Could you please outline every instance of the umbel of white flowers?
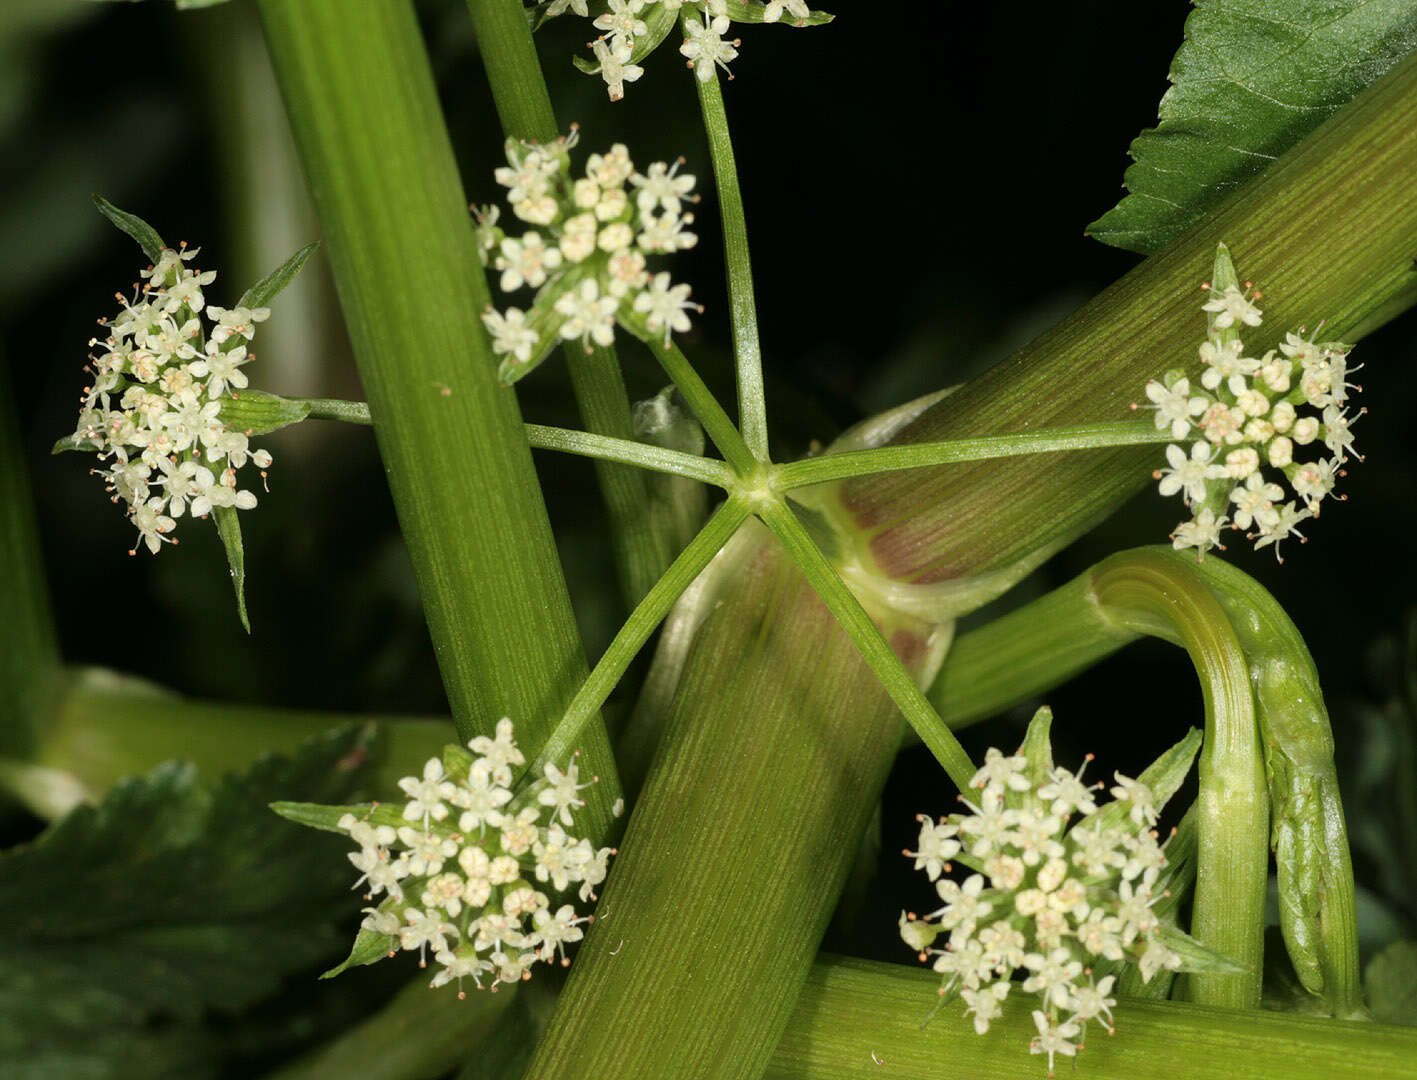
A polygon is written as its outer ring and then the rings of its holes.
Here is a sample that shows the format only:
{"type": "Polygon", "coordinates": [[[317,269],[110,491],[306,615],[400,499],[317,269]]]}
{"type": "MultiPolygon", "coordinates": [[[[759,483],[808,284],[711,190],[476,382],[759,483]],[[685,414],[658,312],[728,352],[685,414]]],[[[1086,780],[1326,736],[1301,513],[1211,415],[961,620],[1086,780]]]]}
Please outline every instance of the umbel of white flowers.
{"type": "Polygon", "coordinates": [[[698,237],[687,229],[694,219],[683,204],[696,201],[694,175],[679,172],[680,163],[654,162],[641,174],[623,144],[615,144],[605,154],[590,154],[582,177],[571,179],[569,155],[580,135],[574,126],[568,136],[546,145],[506,141],[507,166],[495,170],[495,180],[504,187],[514,216],[536,227],[514,239],[498,228],[499,211],[494,207],[477,208],[482,256],[499,273],[500,288],[509,293],[528,287],[538,290],[529,309],[489,310],[482,316],[496,354],[504,358],[499,374],[504,381],[514,381],[544,359],[558,341],[580,340],[586,348],[611,345],[617,320],[639,334],[662,335],[666,345],[672,332],[689,330],[688,310],[702,310],[688,299],[690,286],[672,283],[669,273],[647,270],[647,259],[693,247],[698,237]]]}
{"type": "MultiPolygon", "coordinates": [[[[828,21],[830,17],[810,10],[806,0],[746,0],[730,8],[726,0],[608,0],[607,8],[593,19],[593,27],[602,34],[587,45],[594,57],[593,63],[576,58],[577,67],[589,74],[601,74],[612,102],[623,99],[625,84],[636,81],[644,74],[640,62],[666,38],[676,21],[681,21],[685,37],[679,51],[701,82],[713,78],[716,66],[728,73],[728,64],[737,57],[740,40],[725,38],[733,20],[762,23],[783,22],[797,26],[828,21]]],[[[588,0],[551,0],[542,10],[542,18],[554,18],[569,10],[583,17],[590,17],[588,0]]]]}
{"type": "Polygon", "coordinates": [[[991,747],[963,802],[969,812],[934,820],[922,816],[917,850],[904,852],[934,882],[943,906],[923,916],[901,912],[900,937],[942,976],[941,999],[962,998],[978,1033],[986,1034],[1011,992],[1035,995],[1033,1054],[1047,1054],[1050,1076],[1056,1054],[1072,1056],[1082,1049],[1088,1024],[1095,1021],[1112,1033],[1113,985],[1123,964],[1136,963],[1145,982],[1161,970],[1190,970],[1207,951],[1152,910],[1165,893],[1167,859],[1156,830],[1158,812],[1189,769],[1200,739],[1193,733],[1146,772],[1154,785],[1115,774],[1114,802],[1100,807],[1097,792],[1105,785],[1083,781],[1087,762],[1075,772],[1053,765],[1048,740],[1051,712],[1039,709],[1020,752],[1008,756],[991,747]],[[975,871],[960,881],[943,876],[955,861],[975,871]]]}
{"type": "Polygon", "coordinates": [[[145,280],[130,299],[118,295],[122,309],[112,320],[100,320],[107,336],[90,340],[90,385],[85,388],[75,438],[96,451],[104,467],[91,471],[104,478],[115,502],[123,505],[139,535],[139,542],[156,554],[185,513],[203,518],[215,507],[250,509],[258,503],[255,494],[238,486],[237,472],[251,462],[264,474],[272,459],[268,451],[250,449],[247,433],[230,429],[221,418],[222,400],[236,396],[249,382],[242,366],[254,358],[249,349],[257,324],[269,316],[269,308],[220,308],[206,304],[203,289],[215,279],[216,271],[204,272],[185,266],[199,251],[164,249],[155,264],[139,273],[145,280]]]}
{"type": "Polygon", "coordinates": [[[554,903],[552,898],[576,887],[582,903],[594,899],[596,887],[605,879],[613,848],[594,849],[589,840],[567,833],[584,802],[575,761],[564,772],[549,762],[534,781],[515,784],[515,770],[526,762],[514,739],[511,719],[501,719],[494,737],[479,736],[468,743],[469,751],[453,744],[426,762],[421,774],[398,781],[408,800],[401,808],[380,805],[346,808],[277,804],[277,811],[295,820],[346,832],[359,846],[348,858],[361,875],[356,883],[376,905],[366,908],[359,939],[347,964],[371,962],[402,950],[416,952],[425,967],[429,951],[438,965],[429,987],[457,982],[461,998],[464,978],[481,988],[527,979],[536,961],[568,963],[564,946],[579,941],[590,915],[578,915],[572,902],[554,903]],[[373,955],[362,955],[372,942],[373,955]]]}
{"type": "Polygon", "coordinates": [[[1257,548],[1278,544],[1292,534],[1304,539],[1297,526],[1309,518],[1317,518],[1354,448],[1350,424],[1366,410],[1348,413],[1349,391],[1361,389],[1348,381],[1351,346],[1304,337],[1302,328],[1259,357],[1247,356],[1239,327],[1260,327],[1263,313],[1253,302],[1261,295],[1248,284],[1238,286],[1228,252],[1222,247],[1216,261],[1215,283],[1203,308],[1208,315],[1208,336],[1198,349],[1204,369],[1198,387],[1176,370],[1145,387],[1158,430],[1169,430],[1178,443],[1166,446],[1167,467],[1154,472],[1162,495],[1179,494],[1193,515],[1172,532],[1174,549],[1196,548],[1199,554],[1220,546],[1222,532],[1229,527],[1245,531],[1257,548]]]}

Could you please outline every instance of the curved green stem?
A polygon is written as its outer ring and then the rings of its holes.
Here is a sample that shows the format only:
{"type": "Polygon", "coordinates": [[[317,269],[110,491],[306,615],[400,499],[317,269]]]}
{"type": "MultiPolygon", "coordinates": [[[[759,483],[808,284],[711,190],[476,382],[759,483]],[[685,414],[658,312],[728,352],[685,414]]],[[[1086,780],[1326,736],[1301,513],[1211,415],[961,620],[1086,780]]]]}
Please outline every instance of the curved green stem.
{"type": "Polygon", "coordinates": [[[757,513],[779,541],[852,640],[909,723],[943,767],[960,792],[966,791],[976,771],[966,752],[930,704],[863,607],[810,535],[785,503],[774,499],[757,507],[757,513]]]}
{"type": "Polygon", "coordinates": [[[1150,549],[1110,557],[1091,572],[1093,593],[1110,618],[1131,630],[1163,637],[1187,648],[1200,677],[1206,713],[1205,738],[1199,761],[1197,874],[1191,933],[1204,944],[1247,967],[1245,975],[1196,974],[1190,979],[1196,1002],[1240,1008],[1258,1007],[1262,980],[1264,905],[1268,860],[1268,801],[1246,658],[1228,616],[1193,566],[1150,549]]]}
{"type": "Polygon", "coordinates": [[[627,620],[568,706],[563,717],[547,740],[531,770],[536,772],[543,762],[563,762],[581,738],[585,728],[618,682],[645,642],[662,621],[679,596],[708,564],[749,515],[749,510],[740,500],[731,499],[719,508],[646,595],[627,620]]]}
{"type": "Polygon", "coordinates": [[[1169,432],[1158,432],[1152,425],[1126,421],[1073,426],[1033,431],[884,447],[825,455],[777,466],[774,476],[776,485],[783,490],[843,479],[928,466],[1052,452],[1174,442],[1169,432]]]}
{"type": "Polygon", "coordinates": [[[740,428],[747,445],[759,461],[768,462],[768,436],[762,361],[745,215],[725,108],[717,71],[708,80],[695,79],[711,155],[722,222],[737,381],[740,428]]]}
{"type": "MultiPolygon", "coordinates": [[[[1275,599],[1257,581],[1219,559],[1206,559],[1195,571],[1205,579],[1226,611],[1246,653],[1269,785],[1281,926],[1289,954],[1305,989],[1321,996],[1335,1017],[1365,1016],[1357,927],[1356,894],[1349,844],[1334,757],[1334,739],[1315,666],[1301,635],[1275,599]]],[[[1158,548],[1158,557],[1179,560],[1184,556],[1158,548]]]]}

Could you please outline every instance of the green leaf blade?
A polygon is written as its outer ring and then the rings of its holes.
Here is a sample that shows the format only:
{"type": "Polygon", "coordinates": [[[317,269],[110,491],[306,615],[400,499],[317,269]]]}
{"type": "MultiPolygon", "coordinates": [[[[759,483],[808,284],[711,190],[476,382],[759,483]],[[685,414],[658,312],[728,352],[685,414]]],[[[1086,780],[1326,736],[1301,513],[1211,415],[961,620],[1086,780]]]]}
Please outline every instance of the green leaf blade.
{"type": "Polygon", "coordinates": [[[319,247],[319,241],[305,245],[277,268],[246,291],[238,302],[237,307],[255,308],[266,307],[295,277],[319,247]]]}
{"type": "Polygon", "coordinates": [[[341,803],[361,797],[369,780],[374,746],[372,725],[347,726],[311,739],[292,757],[267,756],[244,773],[210,780],[189,764],[173,761],[119,783],[100,803],[73,811],[32,843],[0,853],[0,935],[0,1076],[198,1077],[216,1074],[226,1049],[220,1034],[231,1016],[279,993],[288,977],[332,960],[345,937],[341,925],[357,907],[339,842],[276,823],[266,807],[279,795],[341,803]]]}
{"type": "Polygon", "coordinates": [[[1105,243],[1147,255],[1161,249],[1217,205],[1232,190],[1262,170],[1417,47],[1417,6],[1406,0],[1199,0],[1187,21],[1184,41],[1169,72],[1172,85],[1160,102],[1158,127],[1144,131],[1131,145],[1132,164],[1125,173],[1128,195],[1113,209],[1087,227],[1088,234],[1105,243]]]}
{"type": "Polygon", "coordinates": [[[244,597],[244,548],[237,508],[231,507],[212,507],[212,517],[226,553],[237,605],[238,615],[244,630],[250,635],[251,630],[244,597]]]}
{"type": "Polygon", "coordinates": [[[159,234],[151,226],[138,216],[119,209],[101,196],[94,194],[92,199],[96,207],[110,222],[137,242],[149,259],[156,263],[166,246],[159,234]]]}

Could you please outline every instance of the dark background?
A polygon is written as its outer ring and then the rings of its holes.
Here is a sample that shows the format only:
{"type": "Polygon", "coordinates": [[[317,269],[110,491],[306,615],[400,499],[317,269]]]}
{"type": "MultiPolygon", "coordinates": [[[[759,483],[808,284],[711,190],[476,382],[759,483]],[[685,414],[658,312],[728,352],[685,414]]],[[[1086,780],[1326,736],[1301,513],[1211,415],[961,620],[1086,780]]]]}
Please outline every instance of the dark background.
{"type": "MultiPolygon", "coordinates": [[[[49,456],[46,447],[73,428],[88,337],[145,260],[89,206],[94,191],[203,249],[198,265],[221,273],[208,295],[223,304],[315,234],[251,12],[244,4],[180,15],[168,5],[26,0],[0,15],[0,343],[20,404],[52,594],[66,658],[139,674],[196,697],[360,711],[439,712],[445,705],[412,578],[368,431],[313,423],[265,440],[277,458],[260,509],[244,516],[252,637],[239,630],[214,529],[183,521],[181,548],[129,558],[132,532],[79,455],[49,456]]],[[[1154,118],[1188,5],[1094,0],[1063,5],[839,4],[828,28],[748,27],[727,95],[752,238],[776,457],[791,457],[869,413],[971,376],[1025,342],[1134,265],[1137,257],[1084,238],[1083,228],[1119,198],[1128,142],[1154,118]]],[[[1367,462],[1351,470],[1338,504],[1277,562],[1233,545],[1229,555],[1279,596],[1315,653],[1343,745],[1350,702],[1377,696],[1369,659],[1375,640],[1396,632],[1413,595],[1413,384],[1406,377],[1417,327],[1410,315],[1367,339],[1358,355],[1372,413],[1356,430],[1367,462]]],[[[1201,718],[1200,696],[1179,650],[1142,643],[1052,694],[1061,763],[1096,750],[1105,768],[1134,772],[1201,718]]],[[[624,102],[611,106],[598,79],[578,75],[567,59],[589,36],[574,16],[552,24],[539,39],[561,122],[579,120],[588,149],[626,141],[639,162],[685,154],[708,196],[710,171],[691,82],[669,43],[650,58],[624,102]]],[[[252,384],[278,392],[358,397],[358,385],[322,260],[284,297],[257,342],[252,384]]],[[[496,200],[491,174],[501,141],[464,7],[450,0],[419,6],[470,200],[496,200]]],[[[582,461],[557,460],[542,478],[590,654],[602,648],[621,617],[591,471],[582,461]]],[[[701,244],[674,268],[708,307],[685,346],[716,388],[731,387],[717,216],[710,196],[699,209],[701,244]]],[[[1148,490],[1047,566],[1018,595],[1037,595],[1119,548],[1165,540],[1180,505],[1148,490]]],[[[885,800],[885,851],[910,844],[913,813],[949,811],[953,794],[925,753],[904,753],[885,800]]],[[[929,887],[892,855],[868,913],[839,943],[898,959],[893,910],[928,902],[929,887]]],[[[553,361],[518,388],[528,419],[576,424],[565,372],[553,361]]],[[[969,750],[1015,743],[1028,709],[967,733],[969,750]]],[[[625,350],[633,395],[648,397],[663,381],[644,357],[625,350]]]]}

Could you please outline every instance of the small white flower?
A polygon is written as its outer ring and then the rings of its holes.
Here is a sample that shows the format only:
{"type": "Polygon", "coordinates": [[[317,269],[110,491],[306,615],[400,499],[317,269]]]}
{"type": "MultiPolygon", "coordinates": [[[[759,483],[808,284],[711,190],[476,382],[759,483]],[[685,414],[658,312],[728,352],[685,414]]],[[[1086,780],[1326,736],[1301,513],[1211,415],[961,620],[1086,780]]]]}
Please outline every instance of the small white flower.
{"type": "Polygon", "coordinates": [[[207,308],[208,317],[214,319],[217,324],[211,331],[210,339],[220,344],[232,336],[240,336],[248,341],[252,340],[254,333],[254,324],[266,321],[270,314],[270,309],[265,307],[253,309],[238,307],[234,309],[225,309],[212,305],[207,308]]]}
{"type": "Polygon", "coordinates": [[[694,18],[687,19],[684,25],[688,36],[678,51],[687,58],[699,81],[706,82],[713,78],[715,65],[722,67],[727,73],[729,63],[738,56],[736,46],[740,42],[723,40],[722,35],[728,31],[731,22],[726,15],[720,15],[705,24],[694,18]]]}
{"type": "Polygon", "coordinates": [[[569,839],[558,824],[553,823],[548,830],[544,841],[540,839],[534,842],[532,850],[535,861],[535,873],[538,881],[544,882],[549,880],[558,891],[565,889],[571,880],[572,868],[568,860],[569,839]]]}
{"type": "Polygon", "coordinates": [[[987,1033],[992,1022],[1002,1015],[1002,1004],[1012,984],[1004,979],[977,990],[962,988],[961,996],[967,1007],[965,1012],[974,1014],[973,1023],[976,1033],[982,1035],[987,1033]]]}
{"type": "Polygon", "coordinates": [[[614,314],[620,302],[614,295],[601,295],[597,282],[591,278],[581,282],[576,290],[562,294],[556,301],[554,307],[565,319],[559,330],[560,336],[567,340],[580,338],[589,352],[592,341],[603,347],[611,346],[614,338],[614,314]]]}
{"type": "Polygon", "coordinates": [[[1049,782],[1038,789],[1039,798],[1051,801],[1051,813],[1055,815],[1069,815],[1076,812],[1086,816],[1096,812],[1096,804],[1090,787],[1082,783],[1081,776],[1087,761],[1075,774],[1062,767],[1054,767],[1049,782]]]}
{"type": "Polygon", "coordinates": [[[464,810],[459,819],[459,829],[466,834],[476,829],[481,836],[487,827],[500,828],[504,819],[499,809],[512,799],[512,792],[496,783],[485,763],[478,763],[471,768],[467,779],[457,786],[447,797],[464,810]]]}
{"type": "Polygon", "coordinates": [[[399,786],[410,799],[402,814],[408,821],[421,821],[426,829],[429,818],[440,821],[448,816],[449,810],[443,801],[452,797],[456,790],[455,785],[446,780],[442,762],[437,758],[429,758],[425,764],[421,778],[405,777],[399,780],[399,786]]]}
{"type": "Polygon", "coordinates": [[[762,18],[765,23],[774,23],[783,15],[784,11],[800,24],[810,16],[810,10],[804,0],[768,0],[763,12],[762,18]]]}
{"type": "Polygon", "coordinates": [[[608,0],[608,10],[594,19],[593,24],[596,28],[611,35],[615,39],[624,41],[627,55],[633,46],[633,39],[647,34],[647,25],[638,16],[644,5],[644,0],[608,0]]]}
{"type": "Polygon", "coordinates": [[[1267,482],[1259,472],[1253,472],[1242,485],[1237,485],[1231,492],[1231,500],[1235,507],[1234,521],[1237,528],[1248,529],[1255,522],[1262,528],[1271,527],[1278,522],[1278,514],[1273,504],[1283,496],[1283,490],[1278,484],[1267,482]]]}
{"type": "MultiPolygon", "coordinates": [[[[622,36],[609,45],[602,39],[598,39],[591,44],[599,72],[606,84],[610,101],[623,100],[625,83],[637,81],[643,74],[643,67],[630,62],[632,55],[632,42],[622,36]]],[[[640,34],[644,32],[644,23],[636,20],[640,34]]],[[[608,16],[603,16],[595,21],[597,25],[608,16]]],[[[611,0],[612,4],[618,0],[611,0]]]]}
{"type": "Polygon", "coordinates": [[[1034,1054],[1046,1053],[1048,1057],[1049,1076],[1053,1077],[1055,1067],[1054,1058],[1057,1053],[1070,1057],[1075,1056],[1080,1046],[1073,1041],[1079,1034],[1079,1025],[1070,1021],[1055,1025],[1051,1023],[1043,1012],[1035,1010],[1032,1015],[1038,1035],[1033,1038],[1030,1044],[1030,1052],[1034,1054]]]}
{"type": "Polygon", "coordinates": [[[938,919],[944,929],[958,928],[966,935],[973,933],[976,922],[989,914],[993,909],[993,903],[982,898],[985,881],[982,875],[976,873],[967,878],[963,887],[948,878],[937,882],[937,891],[941,899],[946,901],[945,906],[929,917],[938,919]]]}
{"type": "Polygon", "coordinates": [[[1181,378],[1168,387],[1158,380],[1151,380],[1146,387],[1146,393],[1156,411],[1153,419],[1157,430],[1166,430],[1169,426],[1173,438],[1178,439],[1184,438],[1192,426],[1192,419],[1203,413],[1210,402],[1203,396],[1192,396],[1188,379],[1181,378]]]}
{"type": "Polygon", "coordinates": [[[430,945],[436,953],[446,951],[449,937],[457,938],[457,928],[444,921],[435,913],[426,913],[416,908],[407,908],[403,914],[407,924],[399,931],[400,946],[407,951],[418,950],[420,957],[420,967],[426,966],[425,952],[430,945]]]}
{"type": "Polygon", "coordinates": [[[924,869],[932,882],[938,879],[948,861],[958,854],[961,846],[959,840],[953,839],[958,831],[957,826],[946,821],[937,823],[923,817],[916,851],[904,851],[905,855],[915,858],[915,870],[924,869]]]}
{"type": "Polygon", "coordinates": [[[405,847],[409,873],[416,877],[432,876],[438,874],[446,860],[455,856],[459,850],[458,844],[449,838],[437,833],[417,830],[406,825],[397,829],[397,837],[405,847]]]}
{"type": "Polygon", "coordinates": [[[1174,550],[1182,550],[1188,548],[1195,548],[1202,552],[1211,548],[1221,547],[1220,538],[1222,532],[1229,524],[1228,519],[1224,517],[1217,518],[1209,508],[1204,508],[1191,520],[1178,525],[1172,535],[1174,550]]]}
{"type": "Polygon", "coordinates": [[[651,332],[663,331],[664,342],[667,347],[672,331],[686,332],[692,327],[685,310],[697,308],[689,299],[690,288],[687,284],[671,285],[668,272],[660,272],[654,276],[649,288],[636,296],[633,304],[634,310],[646,315],[646,325],[651,332]]]}
{"type": "Polygon", "coordinates": [[[503,717],[497,723],[494,737],[477,736],[468,742],[469,749],[482,758],[494,782],[505,787],[511,783],[512,776],[511,767],[525,764],[525,758],[516,745],[513,735],[513,724],[509,717],[503,717]]]}
{"type": "Polygon", "coordinates": [[[500,243],[500,253],[494,261],[493,267],[503,272],[499,284],[504,291],[513,291],[525,285],[538,287],[546,282],[548,270],[553,270],[560,266],[563,255],[558,248],[546,246],[537,232],[528,230],[520,239],[506,238],[500,243]]]}
{"type": "Polygon", "coordinates": [[[1129,817],[1135,824],[1150,827],[1156,825],[1157,813],[1154,797],[1149,787],[1141,781],[1129,778],[1118,772],[1113,774],[1117,785],[1109,792],[1117,801],[1130,803],[1129,817]]]}
{"type": "Polygon", "coordinates": [[[686,226],[693,222],[693,214],[677,215],[666,213],[659,215],[641,215],[642,230],[637,237],[637,244],[646,252],[667,254],[693,247],[697,242],[696,234],[686,231],[686,226]]]}
{"type": "Polygon", "coordinates": [[[459,998],[466,997],[461,987],[462,979],[470,977],[479,989],[483,988],[481,975],[494,969],[493,963],[478,956],[475,948],[470,943],[463,943],[455,952],[444,948],[436,952],[435,958],[443,967],[434,975],[429,985],[433,990],[455,980],[459,983],[459,998]]]}
{"type": "Polygon", "coordinates": [[[695,175],[677,173],[684,159],[678,159],[671,165],[661,162],[652,162],[645,174],[635,173],[629,177],[631,185],[637,188],[636,203],[642,215],[653,215],[657,210],[676,217],[681,211],[681,200],[687,199],[696,182],[695,175]]]}
{"type": "Polygon", "coordinates": [[[559,815],[561,821],[568,826],[572,824],[572,808],[584,806],[584,800],[579,797],[578,792],[592,785],[578,783],[578,766],[573,760],[564,773],[553,763],[547,762],[544,767],[544,776],[548,786],[542,789],[538,794],[538,802],[545,806],[551,807],[553,817],[559,815]]]}
{"type": "Polygon", "coordinates": [[[1215,313],[1213,324],[1216,329],[1225,329],[1231,326],[1237,321],[1252,327],[1262,325],[1262,312],[1235,286],[1228,286],[1222,294],[1213,296],[1211,300],[1202,306],[1204,311],[1215,313]]]}
{"type": "Polygon", "coordinates": [[[146,544],[150,552],[156,554],[159,550],[161,544],[174,542],[166,534],[172,531],[176,524],[173,518],[162,513],[164,502],[161,497],[154,497],[133,507],[132,522],[138,530],[140,541],[146,544]]]}
{"type": "Polygon", "coordinates": [[[527,321],[525,313],[514,307],[501,314],[491,308],[480,317],[492,338],[493,353],[509,355],[524,364],[531,360],[539,341],[539,335],[527,321]]]}
{"type": "Polygon", "coordinates": [[[1291,535],[1304,536],[1297,529],[1298,524],[1313,516],[1308,508],[1299,510],[1292,500],[1279,509],[1278,516],[1272,526],[1260,526],[1259,537],[1255,543],[1256,549],[1273,544],[1275,548],[1276,556],[1282,562],[1278,546],[1279,542],[1291,535]]]}

